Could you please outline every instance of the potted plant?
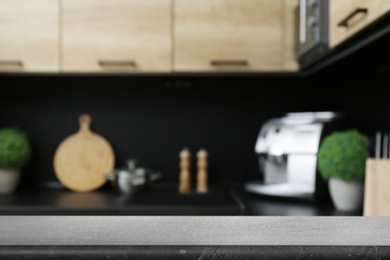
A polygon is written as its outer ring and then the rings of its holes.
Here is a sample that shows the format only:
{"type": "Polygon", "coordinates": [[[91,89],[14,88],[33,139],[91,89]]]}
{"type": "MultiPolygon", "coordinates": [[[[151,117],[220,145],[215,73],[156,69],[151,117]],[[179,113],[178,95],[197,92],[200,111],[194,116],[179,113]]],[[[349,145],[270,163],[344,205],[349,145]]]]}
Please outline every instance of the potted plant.
{"type": "Polygon", "coordinates": [[[0,193],[5,194],[12,193],[16,188],[19,182],[21,174],[21,170],[30,162],[32,152],[30,143],[25,132],[15,127],[8,127],[0,129],[0,193]]]}
{"type": "Polygon", "coordinates": [[[347,130],[334,132],[324,138],[320,145],[318,152],[318,158],[317,165],[319,173],[324,180],[328,181],[328,185],[331,199],[336,209],[343,211],[355,211],[360,209],[362,205],[364,192],[363,190],[365,174],[365,164],[368,157],[368,137],[360,132],[356,129],[351,129],[347,130]]]}

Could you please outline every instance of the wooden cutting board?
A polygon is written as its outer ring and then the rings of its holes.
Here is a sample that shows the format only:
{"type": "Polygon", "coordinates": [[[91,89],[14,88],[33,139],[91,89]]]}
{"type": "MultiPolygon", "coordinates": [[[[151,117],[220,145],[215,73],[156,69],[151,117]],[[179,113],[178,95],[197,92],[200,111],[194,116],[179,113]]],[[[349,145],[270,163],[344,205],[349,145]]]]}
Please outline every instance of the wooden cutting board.
{"type": "Polygon", "coordinates": [[[77,192],[88,192],[93,191],[104,185],[106,183],[105,174],[112,172],[114,168],[115,160],[114,152],[108,141],[101,136],[91,131],[90,127],[92,120],[88,114],[82,114],[79,118],[80,127],[79,131],[63,140],[58,147],[54,156],[54,168],[56,176],[61,183],[70,190],[77,192]]]}

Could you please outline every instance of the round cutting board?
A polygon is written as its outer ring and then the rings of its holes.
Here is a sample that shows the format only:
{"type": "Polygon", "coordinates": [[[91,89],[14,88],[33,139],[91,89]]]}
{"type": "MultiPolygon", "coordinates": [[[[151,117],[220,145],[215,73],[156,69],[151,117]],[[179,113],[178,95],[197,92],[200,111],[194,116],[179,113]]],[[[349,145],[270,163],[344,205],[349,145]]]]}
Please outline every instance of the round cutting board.
{"type": "Polygon", "coordinates": [[[110,144],[101,136],[91,131],[90,126],[92,119],[88,114],[84,114],[79,117],[80,130],[79,131],[63,140],[58,147],[54,156],[54,168],[56,176],[61,183],[70,190],[77,192],[89,192],[97,189],[105,184],[106,182],[105,174],[112,172],[114,168],[115,159],[113,150],[110,144]]]}

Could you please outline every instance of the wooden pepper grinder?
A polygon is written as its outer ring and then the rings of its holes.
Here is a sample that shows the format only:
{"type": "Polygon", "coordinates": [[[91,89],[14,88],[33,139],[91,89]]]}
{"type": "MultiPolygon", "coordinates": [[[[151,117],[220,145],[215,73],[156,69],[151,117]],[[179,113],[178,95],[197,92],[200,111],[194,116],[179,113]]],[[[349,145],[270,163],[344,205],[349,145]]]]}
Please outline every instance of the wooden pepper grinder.
{"type": "Polygon", "coordinates": [[[180,152],[179,156],[180,160],[179,168],[180,166],[179,183],[179,193],[184,194],[190,193],[191,189],[191,180],[190,169],[191,165],[190,160],[191,155],[190,151],[186,148],[185,148],[180,152]]]}
{"type": "Polygon", "coordinates": [[[206,150],[202,149],[197,152],[197,192],[200,193],[207,193],[208,189],[207,183],[208,179],[207,173],[208,161],[207,163],[208,154],[206,150]]]}

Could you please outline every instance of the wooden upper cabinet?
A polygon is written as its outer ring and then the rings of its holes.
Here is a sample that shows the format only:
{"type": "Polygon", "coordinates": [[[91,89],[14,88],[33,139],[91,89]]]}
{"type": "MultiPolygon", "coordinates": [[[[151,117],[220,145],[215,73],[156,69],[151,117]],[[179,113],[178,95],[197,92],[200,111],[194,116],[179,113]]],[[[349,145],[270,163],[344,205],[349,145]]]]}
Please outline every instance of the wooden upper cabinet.
{"type": "Polygon", "coordinates": [[[58,57],[59,55],[59,4],[58,0],[0,0],[0,71],[23,72],[53,72],[58,71],[59,63],[58,57]]]}
{"type": "Polygon", "coordinates": [[[162,72],[171,71],[171,36],[171,12],[172,4],[171,0],[62,0],[62,70],[66,72],[162,72]]]}
{"type": "Polygon", "coordinates": [[[282,0],[176,0],[174,8],[174,71],[280,71],[282,67],[282,4],[282,0]]]}
{"type": "Polygon", "coordinates": [[[371,6],[372,19],[374,20],[379,18],[382,17],[382,16],[390,13],[390,0],[370,0],[371,4],[370,6],[371,6]]]}
{"type": "Polygon", "coordinates": [[[390,8],[390,0],[329,0],[330,10],[329,16],[330,26],[329,33],[330,31],[329,43],[330,47],[334,47],[353,35],[360,31],[367,26],[385,14],[389,12],[390,8]]]}

